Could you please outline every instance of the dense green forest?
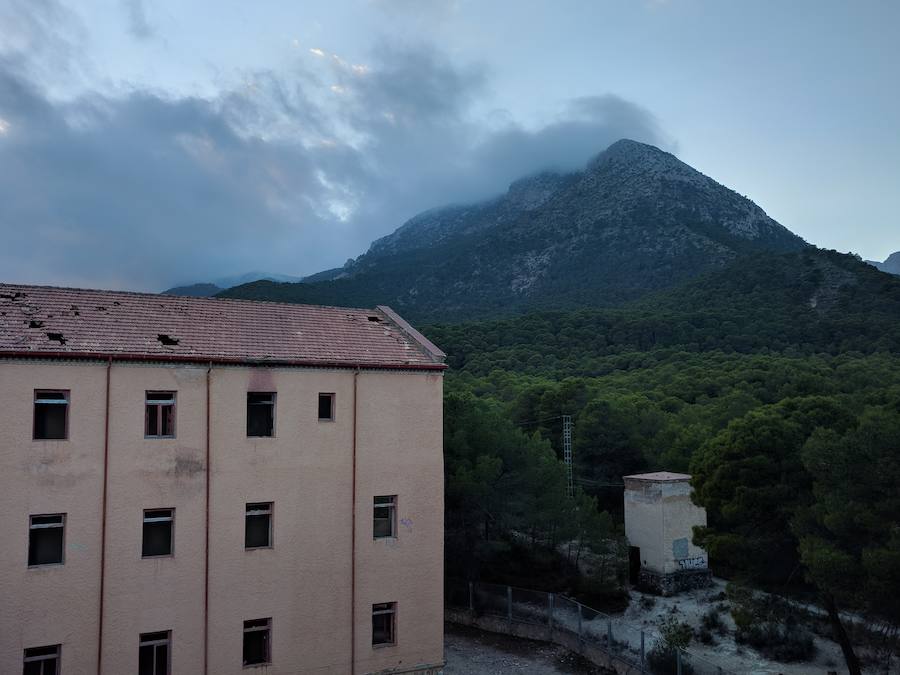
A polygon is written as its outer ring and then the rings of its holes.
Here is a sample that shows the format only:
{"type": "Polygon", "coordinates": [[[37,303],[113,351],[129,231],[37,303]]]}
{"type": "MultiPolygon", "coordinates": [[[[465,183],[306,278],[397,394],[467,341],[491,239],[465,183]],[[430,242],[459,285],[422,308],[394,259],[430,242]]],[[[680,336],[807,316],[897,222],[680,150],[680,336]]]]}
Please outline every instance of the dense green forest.
{"type": "Polygon", "coordinates": [[[857,658],[852,645],[862,639],[840,620],[839,610],[853,610],[892,627],[900,625],[900,457],[900,283],[874,270],[830,295],[822,278],[839,276],[847,264],[859,274],[849,257],[816,258],[798,278],[795,267],[804,265],[804,254],[796,254],[790,270],[762,266],[750,258],[740,276],[713,275],[628,308],[537,313],[514,318],[424,327],[426,334],[448,352],[451,369],[446,376],[446,433],[448,573],[537,586],[562,588],[612,607],[621,600],[621,476],[631,472],[662,469],[691,472],[697,500],[708,509],[709,527],[695,536],[707,548],[716,573],[761,587],[815,600],[829,612],[850,665],[857,658]],[[561,457],[561,414],[573,415],[577,497],[567,499],[561,457]],[[597,545],[609,563],[585,575],[573,558],[571,541],[577,551],[597,545]],[[803,276],[819,291],[819,303],[798,309],[798,298],[809,297],[803,276]],[[773,300],[773,289],[784,284],[784,273],[797,280],[773,300]]]}

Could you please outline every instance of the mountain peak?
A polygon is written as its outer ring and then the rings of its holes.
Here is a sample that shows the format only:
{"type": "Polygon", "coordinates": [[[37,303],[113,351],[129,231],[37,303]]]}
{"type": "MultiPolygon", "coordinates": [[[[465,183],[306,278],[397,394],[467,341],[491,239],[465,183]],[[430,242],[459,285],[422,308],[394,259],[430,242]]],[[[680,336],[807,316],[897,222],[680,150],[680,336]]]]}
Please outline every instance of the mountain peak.
{"type": "Polygon", "coordinates": [[[544,171],[513,182],[506,193],[481,203],[452,206],[421,213],[384,238],[373,243],[368,252],[342,271],[340,280],[298,285],[295,299],[330,304],[391,304],[414,318],[460,316],[543,307],[609,306],[629,301],[656,290],[673,287],[704,272],[722,268],[746,254],[804,250],[806,243],[770,218],[750,200],[721,185],[658,147],[623,138],[599,154],[583,171],[564,174],[544,171]]]}

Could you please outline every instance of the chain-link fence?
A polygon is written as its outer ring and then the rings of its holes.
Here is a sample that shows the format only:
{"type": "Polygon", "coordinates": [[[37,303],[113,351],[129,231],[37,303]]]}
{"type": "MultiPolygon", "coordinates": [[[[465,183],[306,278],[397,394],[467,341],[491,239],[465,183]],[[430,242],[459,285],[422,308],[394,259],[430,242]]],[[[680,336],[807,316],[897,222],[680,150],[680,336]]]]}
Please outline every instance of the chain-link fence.
{"type": "Polygon", "coordinates": [[[734,675],[722,667],[685,649],[678,649],[666,644],[659,634],[627,623],[619,619],[595,610],[563,595],[494,584],[448,580],[445,597],[448,608],[467,610],[475,616],[496,618],[493,627],[513,634],[514,626],[531,638],[550,641],[586,655],[599,652],[610,660],[625,664],[636,672],[656,675],[734,675]]]}

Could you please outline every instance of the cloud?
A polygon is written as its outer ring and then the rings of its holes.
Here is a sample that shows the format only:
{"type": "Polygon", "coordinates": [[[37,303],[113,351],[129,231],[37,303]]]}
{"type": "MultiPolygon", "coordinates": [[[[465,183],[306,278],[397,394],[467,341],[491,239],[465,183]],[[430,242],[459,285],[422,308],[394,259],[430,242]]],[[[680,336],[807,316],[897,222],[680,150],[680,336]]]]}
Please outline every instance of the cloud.
{"type": "Polygon", "coordinates": [[[143,0],[122,0],[123,7],[127,16],[129,32],[135,37],[142,40],[148,39],[154,35],[154,30],[147,17],[143,0]]]}
{"type": "Polygon", "coordinates": [[[0,170],[6,178],[0,182],[0,260],[5,280],[155,290],[177,283],[204,280],[255,269],[305,275],[339,264],[425,208],[480,199],[497,194],[516,178],[547,168],[573,169],[622,136],[664,145],[656,120],[639,106],[610,95],[579,99],[565,105],[558,116],[535,128],[525,128],[506,112],[483,117],[476,113],[489,88],[490,76],[483,66],[459,64],[430,47],[380,46],[362,66],[330,57],[291,72],[257,72],[213,98],[174,97],[138,89],[115,93],[86,92],[71,98],[54,97],[20,55],[0,55],[0,170]]]}

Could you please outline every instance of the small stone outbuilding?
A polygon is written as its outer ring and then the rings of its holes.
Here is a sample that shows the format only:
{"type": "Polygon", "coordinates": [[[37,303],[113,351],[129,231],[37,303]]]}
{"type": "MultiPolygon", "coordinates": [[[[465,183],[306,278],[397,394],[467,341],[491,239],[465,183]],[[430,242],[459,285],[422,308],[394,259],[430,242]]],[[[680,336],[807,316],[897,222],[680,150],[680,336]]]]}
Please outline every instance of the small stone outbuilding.
{"type": "Polygon", "coordinates": [[[629,547],[630,581],[640,588],[665,595],[670,595],[686,589],[707,586],[712,578],[706,551],[694,544],[692,540],[694,526],[705,526],[707,522],[705,509],[694,504],[691,499],[690,475],[668,472],[655,472],[625,476],[624,505],[625,526],[629,547]]]}

